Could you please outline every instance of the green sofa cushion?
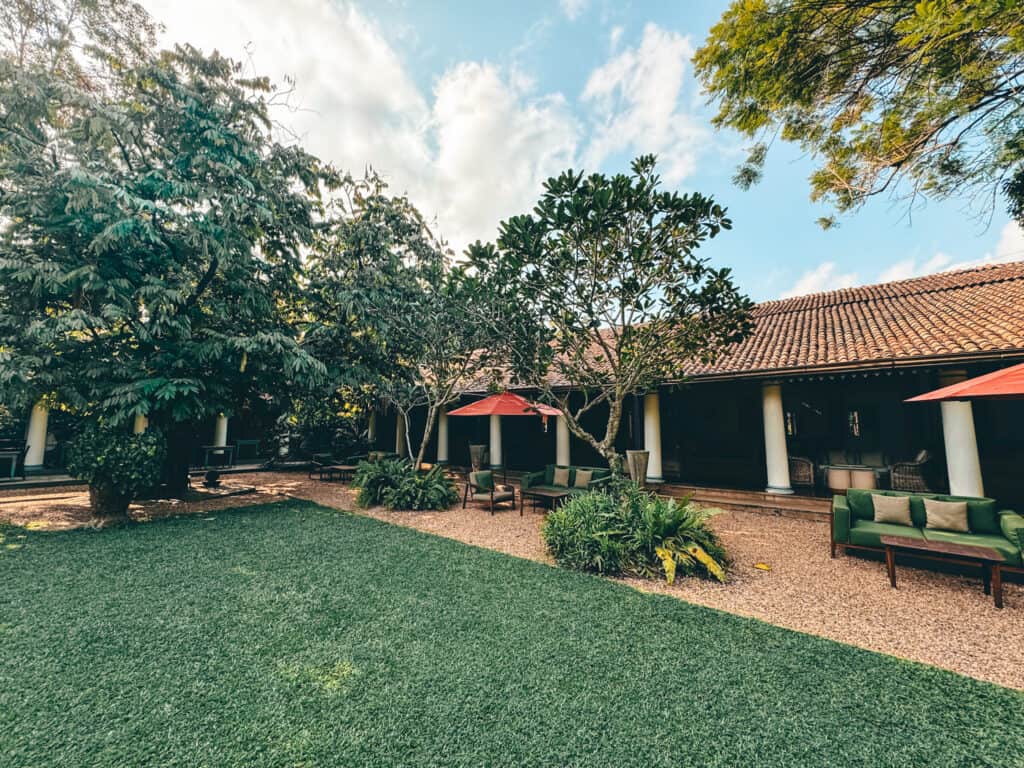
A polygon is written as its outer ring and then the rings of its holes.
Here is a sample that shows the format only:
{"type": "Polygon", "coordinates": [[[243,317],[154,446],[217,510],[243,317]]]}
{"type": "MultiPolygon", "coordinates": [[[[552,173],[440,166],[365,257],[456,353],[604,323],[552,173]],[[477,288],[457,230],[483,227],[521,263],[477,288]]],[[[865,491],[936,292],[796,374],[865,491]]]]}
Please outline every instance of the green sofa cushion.
{"type": "Polygon", "coordinates": [[[852,519],[872,521],[874,517],[874,506],[871,496],[875,494],[887,496],[909,497],[911,520],[915,527],[924,527],[926,523],[926,516],[923,501],[924,497],[933,498],[933,494],[916,494],[907,492],[883,490],[848,489],[847,497],[852,519]]]}
{"type": "Polygon", "coordinates": [[[913,527],[884,523],[877,523],[866,520],[856,520],[850,530],[849,542],[854,545],[873,547],[882,547],[880,536],[900,536],[923,541],[924,536],[920,530],[913,527]]]}
{"type": "MultiPolygon", "coordinates": [[[[872,521],[874,517],[874,507],[870,494],[878,492],[859,489],[848,489],[846,496],[851,515],[852,520],[861,520],[872,521]]],[[[907,495],[905,494],[893,494],[896,495],[907,495]]]]}
{"type": "Polygon", "coordinates": [[[883,490],[848,489],[847,498],[852,518],[862,520],[873,520],[874,510],[871,494],[877,494],[887,496],[909,496],[912,523],[917,527],[924,528],[926,524],[926,515],[923,501],[925,498],[946,501],[966,501],[968,508],[968,523],[972,532],[987,534],[1000,534],[999,515],[995,499],[883,490]]]}
{"type": "Polygon", "coordinates": [[[470,473],[470,482],[478,488],[485,491],[489,491],[494,488],[493,470],[481,470],[470,473]]]}
{"type": "Polygon", "coordinates": [[[946,542],[970,546],[989,547],[1000,553],[1007,564],[1015,566],[1020,565],[1021,561],[1020,551],[1017,546],[1001,535],[964,533],[930,529],[924,531],[925,540],[935,542],[946,542]]]}
{"type": "Polygon", "coordinates": [[[995,499],[951,496],[947,495],[937,495],[932,498],[942,501],[965,501],[967,505],[969,529],[972,533],[993,534],[1001,534],[997,505],[995,499]]]}
{"type": "MultiPolygon", "coordinates": [[[[572,466],[568,466],[569,472],[569,488],[573,487],[577,469],[590,470],[592,473],[591,482],[610,477],[611,473],[610,469],[598,467],[572,466]]],[[[555,486],[554,482],[554,473],[556,466],[560,468],[567,468],[562,465],[549,464],[545,466],[542,485],[551,488],[566,490],[566,486],[555,486]]],[[[530,488],[541,487],[540,485],[531,485],[530,488]]]]}

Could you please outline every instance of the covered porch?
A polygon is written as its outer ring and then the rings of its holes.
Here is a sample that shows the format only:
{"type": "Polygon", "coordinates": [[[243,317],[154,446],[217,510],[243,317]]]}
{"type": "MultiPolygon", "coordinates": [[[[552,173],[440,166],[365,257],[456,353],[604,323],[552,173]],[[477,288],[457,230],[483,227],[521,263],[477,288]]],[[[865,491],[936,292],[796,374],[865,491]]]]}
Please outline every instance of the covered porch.
{"type": "MultiPolygon", "coordinates": [[[[1013,470],[1024,463],[1024,403],[1015,401],[906,403],[906,398],[1002,367],[992,362],[969,365],[894,368],[756,378],[708,379],[667,386],[627,401],[616,443],[619,450],[645,449],[650,452],[647,480],[671,495],[690,494],[720,506],[827,514],[827,498],[851,486],[939,491],[966,496],[991,496],[1010,507],[1024,506],[1024,487],[1013,470]]],[[[468,468],[470,443],[488,445],[488,465],[514,475],[550,464],[592,466],[604,464],[591,446],[570,433],[563,419],[487,417],[449,418],[442,414],[426,455],[439,463],[468,468]]],[[[392,413],[382,412],[374,417],[376,446],[405,454],[404,429],[420,435],[424,425],[415,418],[407,426],[392,413]]],[[[602,428],[606,414],[595,408],[586,421],[594,430],[602,428]]],[[[466,396],[461,404],[481,397],[466,396]]]]}

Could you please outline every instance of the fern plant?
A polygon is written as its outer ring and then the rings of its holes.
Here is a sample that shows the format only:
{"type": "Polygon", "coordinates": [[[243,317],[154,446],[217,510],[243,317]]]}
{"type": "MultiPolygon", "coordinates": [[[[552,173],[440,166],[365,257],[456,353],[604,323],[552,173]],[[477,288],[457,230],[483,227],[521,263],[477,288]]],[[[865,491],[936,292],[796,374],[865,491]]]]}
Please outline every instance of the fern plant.
{"type": "Polygon", "coordinates": [[[387,508],[413,511],[426,510],[445,510],[458,500],[458,492],[454,484],[441,466],[436,466],[425,472],[411,471],[402,477],[395,486],[387,488],[383,491],[383,501],[387,508]]]}
{"type": "Polygon", "coordinates": [[[384,505],[391,509],[418,511],[448,509],[458,498],[458,491],[441,466],[437,466],[426,472],[416,472],[409,460],[389,459],[375,462],[362,462],[357,468],[353,482],[354,487],[358,488],[357,504],[362,507],[384,505]]]}
{"type": "Polygon", "coordinates": [[[546,544],[558,564],[565,567],[611,575],[627,574],[651,578],[663,575],[670,584],[678,574],[706,575],[724,582],[728,557],[718,538],[706,523],[711,514],[684,500],[665,499],[644,491],[632,483],[609,491],[601,490],[577,496],[549,515],[541,531],[546,544]]]}
{"type": "Polygon", "coordinates": [[[399,459],[385,459],[373,462],[365,461],[360,463],[357,467],[353,480],[353,487],[358,489],[356,503],[363,508],[384,504],[384,495],[387,490],[396,487],[412,468],[411,464],[407,461],[399,459]]]}

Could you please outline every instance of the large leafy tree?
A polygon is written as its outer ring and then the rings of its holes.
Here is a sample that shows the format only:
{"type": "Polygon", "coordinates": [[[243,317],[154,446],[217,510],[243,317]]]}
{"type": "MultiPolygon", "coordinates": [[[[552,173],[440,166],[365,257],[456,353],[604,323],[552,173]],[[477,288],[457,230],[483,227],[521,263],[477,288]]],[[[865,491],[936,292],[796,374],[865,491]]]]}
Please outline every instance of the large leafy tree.
{"type": "Polygon", "coordinates": [[[1013,218],[1024,224],[1024,6],[1017,0],[922,0],[915,2],[884,0],[734,0],[695,57],[696,71],[719,108],[714,123],[736,129],[757,141],[736,179],[747,186],[760,178],[768,142],[776,136],[799,144],[820,162],[810,179],[813,198],[829,200],[840,212],[857,207],[873,195],[892,192],[898,196],[970,196],[982,212],[990,212],[1000,191],[1013,218]]]}
{"type": "Polygon", "coordinates": [[[425,411],[425,429],[417,440],[406,430],[407,449],[418,467],[422,461],[442,408],[458,399],[463,386],[484,376],[495,366],[498,347],[493,341],[497,308],[478,278],[451,260],[449,251],[407,197],[388,195],[384,183],[373,173],[361,180],[347,179],[332,208],[331,227],[325,230],[311,256],[307,306],[311,322],[306,334],[306,346],[330,366],[329,388],[340,388],[368,404],[377,400],[389,404],[410,423],[413,410],[425,411]]]}
{"type": "Polygon", "coordinates": [[[700,193],[683,195],[661,188],[654,156],[636,158],[629,174],[586,176],[571,170],[548,180],[533,213],[502,221],[496,245],[476,243],[469,251],[471,265],[491,296],[499,297],[505,313],[494,337],[502,340],[515,378],[540,390],[546,400],[562,409],[570,430],[597,450],[616,469],[620,463],[614,446],[627,396],[646,392],[665,379],[679,379],[687,362],[712,360],[748,331],[751,302],[736,289],[728,269],[716,269],[695,251],[702,243],[732,226],[723,208],[700,193]],[[607,418],[597,435],[588,431],[583,417],[596,408],[606,408],[607,418]]]}
{"type": "Polygon", "coordinates": [[[324,367],[300,346],[293,314],[300,286],[301,250],[312,243],[320,214],[322,189],[333,182],[332,171],[302,149],[275,141],[270,118],[271,85],[264,79],[244,79],[236,62],[187,47],[151,54],[145,42],[145,17],[136,5],[83,2],[27,2],[19,21],[38,19],[43,26],[4,46],[0,69],[0,400],[8,402],[48,392],[66,407],[114,426],[144,414],[171,439],[168,479],[176,492],[183,489],[194,423],[220,412],[229,413],[249,397],[286,396],[292,388],[314,383],[324,375],[324,367]],[[88,11],[70,17],[90,20],[83,40],[63,20],[68,8],[88,11]],[[129,14],[130,28],[119,27],[119,13],[129,14]],[[73,32],[51,35],[50,28],[73,32]]]}

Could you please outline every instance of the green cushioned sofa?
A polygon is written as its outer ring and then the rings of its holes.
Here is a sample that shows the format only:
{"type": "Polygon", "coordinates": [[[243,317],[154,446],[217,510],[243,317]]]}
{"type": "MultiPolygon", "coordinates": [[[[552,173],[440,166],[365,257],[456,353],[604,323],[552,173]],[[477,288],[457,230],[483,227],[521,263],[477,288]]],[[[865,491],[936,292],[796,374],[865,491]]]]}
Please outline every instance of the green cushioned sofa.
{"type": "Polygon", "coordinates": [[[607,468],[576,466],[565,466],[550,464],[542,470],[525,475],[522,479],[521,487],[522,491],[531,490],[543,490],[566,491],[570,494],[577,494],[598,488],[611,479],[611,471],[607,468]],[[590,483],[584,488],[575,488],[576,474],[578,470],[592,471],[590,483]],[[555,468],[569,470],[568,485],[555,485],[554,480],[555,468]]]}
{"type": "Polygon", "coordinates": [[[947,495],[909,492],[850,489],[845,496],[838,495],[833,498],[832,511],[831,554],[834,558],[838,547],[883,551],[881,536],[899,536],[929,541],[940,541],[993,548],[1003,556],[1006,567],[1021,569],[1024,546],[1024,517],[1011,510],[1000,510],[995,499],[951,496],[947,495]],[[967,505],[969,533],[946,531],[926,528],[925,498],[943,501],[964,501],[967,505]],[[911,526],[875,522],[872,494],[910,497],[911,526]]]}

